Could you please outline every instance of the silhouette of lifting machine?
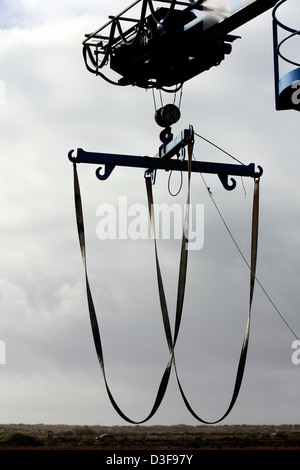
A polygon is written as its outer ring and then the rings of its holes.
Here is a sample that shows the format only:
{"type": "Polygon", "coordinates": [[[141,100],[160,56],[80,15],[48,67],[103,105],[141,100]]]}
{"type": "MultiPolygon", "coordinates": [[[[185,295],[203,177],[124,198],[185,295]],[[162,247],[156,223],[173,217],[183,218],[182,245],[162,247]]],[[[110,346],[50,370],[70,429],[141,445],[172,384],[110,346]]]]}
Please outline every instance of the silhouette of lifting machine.
{"type": "MultiPolygon", "coordinates": [[[[202,1],[166,0],[137,0],[118,15],[109,17],[109,21],[94,33],[88,34],[83,42],[83,56],[88,70],[112,84],[120,86],[131,85],[147,89],[157,89],[167,91],[171,93],[179,89],[186,81],[220,63],[231,51],[233,41],[239,37],[229,33],[274,6],[277,0],[206,0],[202,1]],[[110,68],[119,78],[113,78],[104,73],[104,68],[110,68]],[[133,16],[138,9],[139,17],[133,16]],[[124,26],[130,24],[126,30],[124,26]]],[[[102,153],[92,153],[79,149],[75,158],[72,151],[68,154],[71,161],[105,165],[104,173],[97,169],[96,176],[102,180],[107,179],[116,165],[148,168],[147,174],[152,173],[154,183],[156,169],[187,171],[187,163],[184,159],[185,148],[189,142],[193,141],[193,128],[186,129],[174,139],[170,127],[180,119],[180,109],[173,104],[168,104],[156,111],[155,121],[165,129],[160,135],[163,144],[154,158],[102,153]],[[180,161],[171,160],[172,156],[181,156],[180,161]]],[[[226,190],[232,190],[235,186],[235,181],[228,182],[228,174],[256,178],[262,175],[262,168],[255,169],[255,165],[231,165],[203,162],[193,162],[191,170],[218,174],[226,190]]]]}
{"type": "MultiPolygon", "coordinates": [[[[300,77],[299,68],[280,78],[279,69],[279,60],[288,60],[292,67],[298,67],[297,63],[283,57],[281,43],[300,32],[282,24],[276,17],[276,10],[285,0],[280,1],[275,8],[276,0],[137,0],[118,15],[109,17],[109,22],[93,33],[87,35],[83,42],[83,55],[87,70],[116,86],[132,86],[174,93],[181,89],[184,82],[221,63],[232,50],[232,44],[239,37],[231,34],[234,30],[273,7],[274,60],[276,109],[300,109],[292,98],[293,82],[300,77]],[[288,38],[278,43],[278,26],[288,32],[288,38]]],[[[170,357],[161,381],[153,408],[147,418],[139,422],[131,420],[120,410],[109,388],[106,378],[99,328],[87,273],[82,206],[76,163],[87,163],[100,165],[95,174],[101,180],[106,180],[117,166],[139,167],[144,168],[150,218],[154,217],[151,209],[153,202],[152,188],[157,170],[188,171],[188,186],[187,207],[190,199],[190,176],[192,172],[211,173],[218,175],[225,189],[231,191],[237,184],[231,176],[252,177],[254,181],[250,278],[250,296],[248,320],[240,357],[232,399],[226,412],[216,423],[225,418],[231,410],[237,398],[242,380],[247,354],[252,300],[255,277],[257,249],[259,180],[263,172],[260,166],[256,169],[254,162],[248,165],[192,161],[194,131],[192,126],[184,130],[174,139],[171,126],[180,119],[180,109],[174,104],[168,104],[156,110],[155,121],[163,130],[160,135],[161,143],[158,153],[154,157],[90,152],[78,148],[76,157],[70,150],[69,157],[74,167],[74,177],[75,199],[78,233],[85,272],[89,311],[96,350],[111,403],[122,418],[131,423],[142,423],[151,418],[159,407],[166,390],[172,365],[174,367],[181,394],[188,409],[195,418],[204,423],[210,423],[198,417],[189,404],[179,380],[176,367],[174,351],[180,324],[186,279],[187,255],[186,242],[189,234],[183,230],[174,336],[172,338],[156,247],[155,250],[158,287],[164,327],[170,353],[170,357]]]]}

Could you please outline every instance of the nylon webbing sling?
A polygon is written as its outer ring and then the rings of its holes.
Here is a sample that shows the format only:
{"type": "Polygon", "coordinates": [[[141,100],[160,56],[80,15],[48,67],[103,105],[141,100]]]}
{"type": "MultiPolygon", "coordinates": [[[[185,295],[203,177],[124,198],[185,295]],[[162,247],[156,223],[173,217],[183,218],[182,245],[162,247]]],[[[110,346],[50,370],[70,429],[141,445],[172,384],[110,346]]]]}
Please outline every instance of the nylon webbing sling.
{"type": "MultiPolygon", "coordinates": [[[[175,325],[175,329],[172,354],[173,360],[173,364],[177,381],[182,397],[187,408],[193,416],[199,421],[205,424],[215,424],[225,419],[232,409],[237,399],[242,382],[246,363],[249,339],[252,304],[256,274],[257,251],[258,245],[259,206],[259,179],[254,180],[254,189],[252,215],[251,252],[250,279],[249,308],[246,328],[238,365],[233,393],[228,409],[222,417],[215,421],[207,421],[199,417],[192,408],[187,399],[179,379],[175,359],[174,349],[179,329],[182,313],[187,265],[187,256],[186,243],[182,244],[182,248],[179,275],[175,325]]],[[[188,238],[189,219],[189,212],[186,211],[185,226],[182,242],[186,242],[188,238]]],[[[152,189],[148,182],[147,191],[149,200],[153,202],[152,189]]],[[[160,292],[164,291],[161,277],[159,274],[157,278],[160,292]]],[[[156,262],[156,266],[159,266],[156,248],[156,241],[154,237],[156,262]]],[[[190,202],[190,178],[189,180],[187,202],[190,202]]],[[[165,331],[169,343],[169,332],[165,331]]],[[[166,317],[166,312],[162,311],[163,317],[166,317]]],[[[192,147],[189,147],[189,153],[192,152],[192,147]]],[[[168,324],[165,320],[163,324],[168,324]]],[[[155,235],[155,230],[152,231],[155,235]]]]}
{"type": "Polygon", "coordinates": [[[237,371],[234,388],[231,400],[228,408],[224,415],[218,420],[209,422],[202,419],[198,416],[191,407],[185,395],[182,387],[179,381],[177,371],[176,375],[179,387],[185,404],[192,415],[199,421],[205,424],[215,424],[225,419],[232,409],[235,403],[239,393],[243,378],[246,363],[249,340],[251,317],[252,305],[255,281],[256,277],[256,266],[257,260],[258,238],[259,214],[259,179],[254,180],[254,193],[253,198],[252,221],[251,248],[250,282],[249,306],[247,323],[238,366],[237,371]]]}
{"type": "Polygon", "coordinates": [[[165,394],[173,364],[180,391],[187,408],[196,419],[207,424],[214,424],[224,419],[230,412],[238,396],[244,372],[247,354],[250,328],[251,312],[255,278],[257,254],[259,207],[259,180],[255,180],[254,187],[252,222],[251,260],[250,279],[250,298],[247,325],[242,348],[232,398],[226,413],[218,420],[211,422],[200,419],[191,407],[185,395],[178,376],[174,353],[174,349],[178,335],[182,314],[185,289],[187,267],[188,251],[187,247],[189,222],[190,186],[191,172],[191,164],[193,148],[193,141],[188,144],[188,156],[189,160],[187,201],[182,240],[178,283],[176,313],[174,335],[174,341],[172,337],[170,324],[157,250],[153,210],[153,199],[151,178],[145,178],[147,191],[149,210],[153,234],[159,295],[164,327],[170,354],[170,358],[161,380],[153,408],[148,416],[143,421],[134,421],[126,416],[119,407],[114,399],[107,382],[100,334],[96,313],[88,279],[82,205],[76,163],[73,163],[74,173],[74,188],[76,215],[79,240],[85,274],[87,298],[93,337],[99,363],[102,371],[107,392],[111,402],[118,414],[125,420],[134,424],[140,424],[145,422],[153,416],[159,407],[165,394]]]}
{"type": "Polygon", "coordinates": [[[185,290],[186,276],[187,271],[188,251],[187,247],[188,239],[190,200],[191,163],[192,163],[193,148],[194,142],[190,141],[188,144],[188,176],[187,197],[185,210],[184,223],[181,246],[181,253],[180,257],[179,270],[177,294],[177,302],[174,335],[174,341],[172,338],[169,317],[163,284],[159,262],[157,248],[157,243],[156,239],[154,209],[152,186],[151,177],[145,177],[148,202],[148,206],[152,229],[154,243],[158,288],[161,308],[164,326],[169,349],[174,362],[174,349],[179,331],[182,313],[185,290]]]}
{"type": "Polygon", "coordinates": [[[168,383],[172,367],[172,358],[170,358],[162,377],[153,407],[148,416],[143,420],[139,421],[135,421],[126,416],[118,406],[110,390],[106,376],[102,346],[100,332],[93,300],[89,283],[87,269],[86,252],[83,215],[80,189],[76,165],[75,161],[73,164],[74,184],[74,189],[75,205],[77,225],[79,240],[85,275],[86,289],[89,313],[93,337],[97,355],[104,379],[106,389],[110,400],[117,413],[126,421],[133,424],[140,424],[149,420],[157,411],[162,401],[167,388],[168,383]]]}

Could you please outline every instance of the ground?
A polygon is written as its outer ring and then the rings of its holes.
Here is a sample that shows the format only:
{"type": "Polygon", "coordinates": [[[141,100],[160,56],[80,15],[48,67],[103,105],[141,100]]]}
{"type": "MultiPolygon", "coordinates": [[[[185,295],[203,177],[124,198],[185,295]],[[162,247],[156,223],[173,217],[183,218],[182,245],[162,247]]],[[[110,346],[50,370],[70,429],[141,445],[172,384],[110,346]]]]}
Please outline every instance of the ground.
{"type": "Polygon", "coordinates": [[[178,425],[174,426],[99,426],[76,426],[37,424],[33,425],[19,424],[2,424],[0,428],[0,450],[97,450],[118,452],[119,451],[163,451],[173,452],[209,450],[300,450],[300,425],[283,425],[277,426],[273,425],[255,426],[246,425],[236,426],[207,426],[203,425],[195,426],[178,425]]]}

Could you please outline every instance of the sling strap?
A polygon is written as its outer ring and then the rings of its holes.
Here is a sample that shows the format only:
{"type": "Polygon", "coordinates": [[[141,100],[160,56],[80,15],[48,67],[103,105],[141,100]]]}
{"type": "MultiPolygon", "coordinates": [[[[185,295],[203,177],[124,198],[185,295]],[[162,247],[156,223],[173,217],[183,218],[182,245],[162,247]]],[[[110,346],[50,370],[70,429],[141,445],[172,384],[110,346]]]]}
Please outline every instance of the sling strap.
{"type": "Polygon", "coordinates": [[[163,283],[158,256],[156,235],[155,226],[154,208],[152,186],[152,182],[150,176],[145,178],[148,202],[149,214],[150,218],[154,243],[155,257],[157,276],[158,289],[162,314],[167,341],[173,363],[175,363],[174,350],[179,331],[181,321],[185,291],[186,275],[187,271],[188,251],[187,247],[188,241],[189,220],[190,202],[190,194],[191,168],[194,142],[191,139],[188,144],[188,174],[187,197],[185,209],[184,222],[182,237],[178,279],[177,300],[174,335],[174,339],[172,339],[169,317],[163,283]]]}
{"type": "Polygon", "coordinates": [[[138,421],[134,421],[125,415],[116,402],[110,390],[106,376],[101,338],[95,309],[92,295],[88,278],[87,268],[86,251],[83,214],[80,189],[76,165],[75,161],[73,164],[74,186],[75,207],[78,233],[79,241],[84,268],[87,298],[90,319],[93,337],[98,360],[103,374],[105,385],[110,401],[117,412],[124,420],[132,424],[140,424],[147,421],[156,413],[164,397],[168,384],[172,367],[172,356],[169,360],[162,377],[154,404],[148,416],[144,420],[138,421]]]}
{"type": "Polygon", "coordinates": [[[232,397],[228,408],[224,415],[218,420],[209,422],[202,419],[196,414],[190,405],[185,395],[182,387],[180,383],[176,369],[175,370],[178,383],[184,403],[192,415],[199,421],[205,424],[215,424],[225,419],[232,409],[238,396],[242,382],[244,372],[246,363],[249,340],[251,316],[254,288],[256,276],[256,268],[258,244],[259,207],[259,178],[254,183],[253,207],[252,214],[252,224],[251,247],[250,283],[249,307],[247,323],[238,366],[232,397]]]}
{"type": "Polygon", "coordinates": [[[162,377],[153,406],[148,416],[140,421],[134,421],[125,415],[116,402],[110,390],[106,376],[101,338],[95,308],[88,278],[83,214],[80,190],[76,162],[73,163],[75,208],[79,241],[84,269],[89,313],[95,348],[104,379],[106,389],[112,405],[119,415],[126,421],[133,424],[140,424],[149,420],[157,411],[164,397],[169,381],[171,370],[173,365],[181,394],[185,404],[192,415],[198,420],[207,424],[214,424],[224,419],[229,413],[235,404],[241,385],[245,367],[248,347],[252,303],[255,280],[256,263],[257,255],[259,199],[259,180],[255,180],[253,204],[250,282],[250,299],[247,325],[239,362],[233,394],[230,404],[225,414],[217,421],[209,422],[200,418],[191,407],[184,393],[183,388],[180,382],[177,370],[174,350],[180,327],[184,300],[188,255],[188,241],[190,198],[191,165],[193,149],[193,140],[188,145],[188,183],[187,198],[182,239],[178,281],[176,315],[174,333],[174,339],[172,336],[169,317],[157,249],[153,208],[152,182],[150,177],[145,177],[148,200],[148,205],[154,242],[157,278],[159,295],[163,321],[170,357],[162,377]]]}
{"type": "MultiPolygon", "coordinates": [[[[182,314],[186,276],[187,266],[187,256],[188,252],[186,243],[188,238],[189,218],[190,186],[190,172],[189,170],[188,181],[187,210],[185,216],[185,225],[183,234],[178,285],[175,327],[172,356],[174,368],[178,385],[184,402],[187,408],[193,416],[199,421],[205,424],[215,424],[225,419],[232,409],[238,396],[242,382],[246,363],[249,339],[252,304],[256,274],[256,269],[258,242],[259,208],[259,179],[254,180],[254,189],[252,215],[251,252],[250,281],[249,306],[247,323],[239,361],[236,376],[234,388],[231,400],[226,412],[221,418],[215,421],[207,421],[199,417],[191,407],[180,382],[175,359],[174,349],[179,330],[182,314]]],[[[160,293],[164,291],[160,271],[157,274],[158,288],[161,298],[165,296],[160,293]]],[[[147,186],[148,202],[153,204],[152,187],[148,182],[147,186]]],[[[159,267],[159,263],[157,257],[156,240],[154,236],[156,266],[159,267]]],[[[162,313],[164,320],[164,326],[169,323],[165,320],[166,312],[166,307],[164,306],[162,313]]],[[[189,163],[191,160],[192,144],[189,148],[189,163]]],[[[165,332],[169,343],[169,331],[165,332]]],[[[154,220],[152,212],[150,217],[154,220]]],[[[155,236],[154,228],[153,232],[155,236]]]]}

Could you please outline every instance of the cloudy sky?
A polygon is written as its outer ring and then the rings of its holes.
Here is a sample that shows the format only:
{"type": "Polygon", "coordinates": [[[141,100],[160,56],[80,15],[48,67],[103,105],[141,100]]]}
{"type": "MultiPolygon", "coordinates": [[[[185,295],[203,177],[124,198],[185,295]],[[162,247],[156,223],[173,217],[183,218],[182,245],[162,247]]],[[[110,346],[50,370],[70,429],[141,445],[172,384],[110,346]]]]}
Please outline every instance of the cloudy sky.
{"type": "MultiPolygon", "coordinates": [[[[158,127],[154,120],[153,94],[140,89],[115,87],[87,72],[82,59],[81,44],[84,34],[100,27],[110,14],[116,14],[128,5],[128,1],[71,0],[44,2],[40,0],[0,0],[1,160],[0,340],[6,354],[0,365],[0,423],[125,424],[110,404],[95,353],[89,321],[82,263],[77,235],[74,207],[72,166],[68,159],[68,150],[80,148],[91,151],[155,156],[160,144],[158,127]]],[[[221,147],[244,163],[256,163],[264,168],[261,185],[259,250],[257,276],[264,290],[256,284],[248,357],[243,384],[235,408],[222,424],[266,424],[299,423],[300,365],[292,363],[292,343],[296,339],[267,296],[265,291],[295,334],[300,335],[299,304],[300,247],[299,140],[299,118],[296,111],[275,111],[274,98],[271,10],[238,30],[243,39],[234,42],[232,54],[219,66],[185,83],[181,107],[182,119],[173,127],[174,135],[191,124],[197,133],[221,147]]],[[[95,176],[95,166],[78,165],[84,210],[89,274],[100,326],[109,386],[120,408],[133,420],[141,421],[150,413],[169,355],[164,334],[159,305],[152,240],[112,239],[100,240],[97,234],[100,205],[109,204],[118,212],[120,197],[126,198],[128,206],[146,203],[143,169],[116,168],[108,180],[100,182],[95,176]]],[[[193,409],[203,420],[214,421],[224,414],[230,401],[248,313],[249,271],[218,214],[199,174],[192,174],[192,203],[204,205],[204,244],[202,249],[190,251],[185,304],[181,328],[176,348],[176,359],[181,383],[193,409]]],[[[223,188],[217,176],[204,176],[216,203],[245,257],[249,258],[253,180],[237,178],[237,188],[230,193],[223,188]]],[[[160,239],[158,245],[170,316],[173,325],[176,296],[180,241],[160,239]]],[[[166,395],[158,412],[147,424],[199,424],[184,405],[173,372],[166,395]]],[[[168,174],[159,171],[154,189],[155,203],[184,204],[186,196],[186,176],[179,197],[171,197],[168,191],[168,174]]],[[[197,137],[194,152],[196,159],[234,163],[231,158],[197,137]]],[[[299,27],[300,9],[297,0],[288,0],[285,15],[299,27]]],[[[172,175],[172,189],[178,188],[178,175],[172,175]]],[[[171,98],[163,95],[164,105],[171,98]]]]}

